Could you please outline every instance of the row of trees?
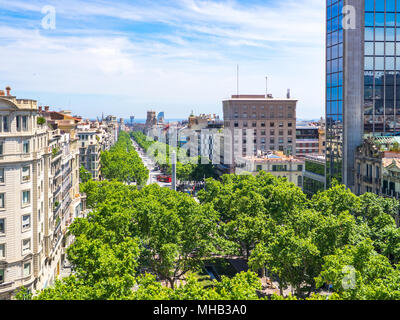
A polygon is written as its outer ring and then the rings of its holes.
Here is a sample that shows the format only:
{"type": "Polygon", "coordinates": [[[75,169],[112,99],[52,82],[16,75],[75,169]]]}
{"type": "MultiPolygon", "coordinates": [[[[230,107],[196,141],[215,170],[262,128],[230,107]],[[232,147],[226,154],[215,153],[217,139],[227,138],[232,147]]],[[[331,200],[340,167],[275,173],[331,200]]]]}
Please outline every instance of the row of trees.
{"type": "Polygon", "coordinates": [[[115,181],[87,182],[81,186],[87,197],[87,206],[93,209],[88,218],[75,220],[68,230],[76,239],[66,253],[75,268],[76,274],[43,291],[35,299],[256,299],[260,283],[257,273],[262,274],[267,270],[270,276],[276,277],[281,291],[291,287],[293,295],[288,299],[327,299],[319,289],[332,285],[331,299],[400,299],[400,233],[396,223],[399,209],[398,201],[368,193],[358,197],[341,185],[337,185],[308,199],[299,188],[283,179],[261,172],[258,176],[226,175],[219,181],[208,179],[206,189],[199,193],[200,204],[188,195],[153,185],[140,189],[115,181]],[[213,255],[239,255],[247,259],[251,271],[239,274],[231,279],[226,278],[209,288],[202,287],[191,274],[202,268],[204,259],[213,255]],[[185,285],[176,286],[178,280],[185,280],[185,285]],[[161,282],[168,283],[168,287],[162,286],[161,282]]]}
{"type": "MultiPolygon", "coordinates": [[[[76,219],[67,232],[75,237],[75,241],[67,250],[68,259],[74,266],[75,274],[56,283],[53,287],[44,290],[33,298],[38,300],[137,299],[257,299],[256,291],[261,286],[257,275],[251,272],[241,273],[230,279],[224,277],[220,283],[215,282],[213,287],[205,288],[199,283],[192,273],[202,267],[202,259],[218,251],[217,227],[218,215],[210,205],[201,205],[185,194],[162,188],[155,184],[139,190],[134,186],[130,186],[116,181],[95,182],[91,180],[81,186],[87,197],[87,206],[94,210],[85,218],[76,219]],[[184,279],[186,284],[176,287],[176,281],[184,279]],[[168,286],[162,285],[160,281],[167,282],[168,286]]],[[[20,294],[25,300],[27,295],[20,294]]]]}
{"type": "Polygon", "coordinates": [[[298,298],[312,297],[319,298],[317,289],[329,284],[335,292],[331,299],[395,299],[399,297],[400,287],[398,264],[400,260],[400,231],[395,223],[399,210],[399,203],[395,199],[379,197],[370,193],[357,197],[342,185],[334,185],[331,189],[319,193],[309,200],[300,189],[285,180],[278,179],[262,172],[257,177],[228,175],[224,176],[222,181],[208,180],[206,191],[201,191],[198,196],[202,205],[211,205],[219,214],[219,234],[231,247],[231,252],[240,254],[246,257],[253,271],[267,270],[278,278],[281,291],[289,287],[298,298]]]}
{"type": "Polygon", "coordinates": [[[103,177],[109,180],[115,180],[126,183],[136,182],[139,185],[144,185],[148,179],[149,175],[149,172],[142,162],[140,157],[133,146],[128,133],[124,132],[120,132],[118,141],[110,150],[101,153],[101,169],[103,177]]]}
{"type": "Polygon", "coordinates": [[[177,155],[177,159],[182,161],[177,161],[177,179],[181,181],[195,181],[197,182],[202,181],[206,178],[216,178],[217,176],[211,162],[207,159],[206,161],[202,161],[201,157],[188,157],[185,149],[172,147],[166,144],[157,141],[153,141],[141,132],[131,132],[131,136],[145,152],[151,156],[164,172],[171,175],[170,155],[172,151],[175,151],[177,155]]]}

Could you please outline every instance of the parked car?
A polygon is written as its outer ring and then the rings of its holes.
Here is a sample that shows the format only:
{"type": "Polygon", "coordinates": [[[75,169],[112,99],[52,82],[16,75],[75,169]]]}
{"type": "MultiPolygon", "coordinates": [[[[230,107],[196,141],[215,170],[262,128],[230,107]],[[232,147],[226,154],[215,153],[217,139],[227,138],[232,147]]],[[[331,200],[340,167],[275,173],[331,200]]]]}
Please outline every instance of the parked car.
{"type": "Polygon", "coordinates": [[[160,176],[157,176],[157,181],[161,182],[170,183],[172,182],[172,180],[171,176],[162,175],[158,175],[160,176]]]}

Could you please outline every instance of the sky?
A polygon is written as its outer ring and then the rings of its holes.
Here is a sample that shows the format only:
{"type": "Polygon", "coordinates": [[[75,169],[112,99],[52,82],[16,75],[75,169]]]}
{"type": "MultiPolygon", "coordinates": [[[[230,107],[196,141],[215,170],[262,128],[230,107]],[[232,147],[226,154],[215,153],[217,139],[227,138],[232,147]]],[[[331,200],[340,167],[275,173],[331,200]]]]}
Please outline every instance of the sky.
{"type": "Polygon", "coordinates": [[[75,114],[88,118],[111,114],[124,118],[134,115],[138,118],[146,118],[146,110],[164,111],[166,118],[185,118],[191,113],[214,113],[222,116],[222,101],[237,92],[237,65],[239,65],[239,94],[265,94],[268,75],[268,92],[277,98],[286,96],[287,88],[291,89],[292,98],[298,99],[297,116],[304,119],[315,119],[324,115],[324,47],[325,43],[324,26],[324,2],[320,0],[167,0],[140,1],[134,0],[111,1],[101,0],[46,0],[12,1],[0,0],[0,90],[9,85],[17,98],[36,99],[41,106],[49,105],[52,110],[71,110],[75,114]]]}

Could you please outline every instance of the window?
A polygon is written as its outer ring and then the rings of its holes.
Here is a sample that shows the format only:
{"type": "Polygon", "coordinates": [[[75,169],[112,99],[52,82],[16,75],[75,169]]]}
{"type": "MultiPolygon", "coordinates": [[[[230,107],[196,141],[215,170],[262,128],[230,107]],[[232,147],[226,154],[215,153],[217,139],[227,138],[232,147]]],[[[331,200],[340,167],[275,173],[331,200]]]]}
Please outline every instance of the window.
{"type": "Polygon", "coordinates": [[[292,134],[292,130],[288,130],[288,136],[291,136],[292,134]]]}
{"type": "Polygon", "coordinates": [[[284,135],[283,130],[279,130],[279,136],[283,136],[284,135]]]}
{"type": "Polygon", "coordinates": [[[280,122],[279,125],[280,128],[284,127],[284,123],[282,122],[280,122]]]}
{"type": "Polygon", "coordinates": [[[5,244],[0,244],[0,259],[5,258],[5,244]]]}
{"type": "Polygon", "coordinates": [[[31,275],[31,263],[25,263],[24,266],[24,277],[27,277],[31,275]]]}
{"type": "Polygon", "coordinates": [[[25,230],[30,228],[31,224],[30,220],[31,216],[29,215],[25,215],[23,216],[22,217],[22,229],[25,230]]]}
{"type": "Polygon", "coordinates": [[[27,154],[28,152],[29,154],[29,141],[24,141],[23,144],[23,153],[27,154]]]}
{"type": "Polygon", "coordinates": [[[257,127],[257,123],[255,122],[253,122],[252,125],[253,128],[257,127]]]}
{"type": "Polygon", "coordinates": [[[292,127],[292,123],[290,121],[288,124],[288,127],[292,127]]]}
{"type": "Polygon", "coordinates": [[[281,171],[287,171],[287,166],[285,165],[273,165],[272,167],[272,171],[276,172],[281,171]]]}
{"type": "Polygon", "coordinates": [[[24,131],[27,131],[28,129],[28,117],[26,116],[22,116],[22,127],[24,131]]]}
{"type": "Polygon", "coordinates": [[[4,269],[0,269],[0,284],[3,283],[4,283],[4,278],[5,270],[4,269]]]}
{"type": "Polygon", "coordinates": [[[298,165],[297,167],[297,171],[303,171],[303,165],[298,165]]]}
{"type": "Polygon", "coordinates": [[[0,193],[0,209],[4,209],[5,207],[5,193],[0,193]]]}
{"type": "Polygon", "coordinates": [[[262,171],[262,165],[257,165],[256,170],[258,172],[262,171]]]}
{"type": "Polygon", "coordinates": [[[2,141],[0,141],[0,155],[3,155],[4,153],[4,142],[2,141]]]}
{"type": "Polygon", "coordinates": [[[9,132],[9,117],[7,116],[3,116],[3,131],[5,132],[9,132]]]}
{"type": "Polygon", "coordinates": [[[30,181],[30,167],[28,166],[22,168],[22,181],[25,182],[30,181]]]}
{"type": "Polygon", "coordinates": [[[275,131],[274,130],[270,130],[270,134],[271,136],[275,135],[275,131]]]}
{"type": "Polygon", "coordinates": [[[270,125],[270,127],[274,127],[275,126],[274,122],[271,122],[270,125]]]}
{"type": "Polygon", "coordinates": [[[16,127],[17,131],[21,131],[21,116],[16,116],[16,127]]]}
{"type": "Polygon", "coordinates": [[[1,219],[0,220],[0,234],[4,234],[5,232],[5,219],[3,218],[1,219]]]}
{"type": "Polygon", "coordinates": [[[303,183],[302,176],[298,176],[298,187],[302,187],[303,183]]]}
{"type": "Polygon", "coordinates": [[[23,191],[22,194],[22,204],[23,206],[31,204],[30,203],[30,192],[28,189],[27,191],[23,191]]]}
{"type": "Polygon", "coordinates": [[[263,123],[262,121],[261,126],[261,127],[265,127],[266,126],[264,121],[263,123]]]}
{"type": "Polygon", "coordinates": [[[0,168],[0,183],[5,183],[5,175],[4,177],[5,170],[4,168],[0,168]]]}
{"type": "Polygon", "coordinates": [[[31,241],[30,239],[26,239],[22,241],[22,255],[26,255],[26,254],[30,253],[31,247],[31,241]]]}

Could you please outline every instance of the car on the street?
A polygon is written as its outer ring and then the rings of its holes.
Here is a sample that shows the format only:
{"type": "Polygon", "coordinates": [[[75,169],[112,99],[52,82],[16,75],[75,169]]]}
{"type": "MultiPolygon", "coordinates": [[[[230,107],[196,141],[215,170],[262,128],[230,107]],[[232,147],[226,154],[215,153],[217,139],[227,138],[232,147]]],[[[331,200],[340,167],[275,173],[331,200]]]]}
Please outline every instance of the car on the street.
{"type": "Polygon", "coordinates": [[[157,181],[167,183],[171,183],[172,181],[172,180],[171,176],[164,175],[160,175],[158,176],[157,177],[157,181]]]}

